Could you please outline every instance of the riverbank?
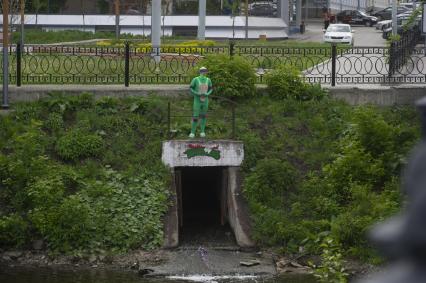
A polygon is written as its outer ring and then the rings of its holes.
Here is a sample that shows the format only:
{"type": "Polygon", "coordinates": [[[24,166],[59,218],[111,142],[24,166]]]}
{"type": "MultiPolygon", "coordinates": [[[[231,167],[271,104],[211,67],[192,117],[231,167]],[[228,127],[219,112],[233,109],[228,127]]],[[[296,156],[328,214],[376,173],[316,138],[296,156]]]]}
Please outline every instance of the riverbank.
{"type": "MultiPolygon", "coordinates": [[[[185,247],[180,249],[170,250],[159,249],[152,251],[135,250],[121,255],[102,254],[98,255],[66,256],[67,255],[54,255],[44,251],[8,251],[0,254],[0,265],[11,267],[46,267],[61,268],[84,269],[98,269],[125,270],[137,273],[141,276],[146,277],[164,277],[178,275],[208,274],[215,275],[248,274],[258,276],[274,276],[277,274],[276,269],[276,257],[273,253],[267,252],[255,252],[241,251],[237,249],[230,250],[218,248],[185,247]]],[[[309,273],[309,269],[304,269],[305,272],[298,272],[295,268],[293,273],[309,273]]]]}
{"type": "MultiPolygon", "coordinates": [[[[202,274],[206,276],[227,276],[232,275],[253,276],[267,278],[278,276],[313,276],[312,269],[307,266],[309,262],[320,265],[320,258],[316,256],[293,257],[291,258],[280,256],[270,250],[266,250],[254,252],[241,251],[237,249],[231,250],[216,248],[201,249],[194,247],[186,247],[181,249],[168,250],[160,249],[152,251],[135,250],[121,255],[90,255],[78,256],[52,255],[45,251],[6,251],[0,253],[0,266],[7,268],[50,268],[61,271],[71,270],[75,271],[104,270],[126,272],[136,274],[140,277],[151,278],[167,278],[177,276],[192,276],[202,274]],[[240,263],[251,262],[255,264],[252,266],[245,266],[240,263]]],[[[359,277],[375,272],[380,267],[354,260],[345,261],[345,267],[350,277],[359,277]]]]}

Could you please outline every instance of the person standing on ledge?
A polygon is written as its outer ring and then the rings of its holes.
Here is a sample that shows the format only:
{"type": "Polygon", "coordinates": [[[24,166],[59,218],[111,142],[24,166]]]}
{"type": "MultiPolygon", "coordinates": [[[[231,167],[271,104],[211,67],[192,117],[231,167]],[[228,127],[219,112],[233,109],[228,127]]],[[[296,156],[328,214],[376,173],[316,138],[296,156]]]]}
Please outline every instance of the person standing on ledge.
{"type": "Polygon", "coordinates": [[[191,81],[190,88],[190,92],[194,99],[193,102],[193,113],[191,127],[191,133],[189,134],[189,138],[194,138],[198,124],[199,119],[200,121],[200,129],[201,127],[200,137],[204,138],[206,136],[205,131],[206,122],[208,106],[208,96],[212,93],[213,89],[211,80],[206,76],[208,71],[206,67],[202,67],[198,70],[200,75],[196,77],[191,81]]]}

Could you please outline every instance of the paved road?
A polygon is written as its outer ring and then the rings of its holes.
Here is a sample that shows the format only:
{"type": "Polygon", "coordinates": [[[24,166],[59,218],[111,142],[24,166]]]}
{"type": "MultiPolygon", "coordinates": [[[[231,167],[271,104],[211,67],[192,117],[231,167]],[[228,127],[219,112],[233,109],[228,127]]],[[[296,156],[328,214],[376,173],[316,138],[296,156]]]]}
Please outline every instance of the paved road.
{"type": "MultiPolygon", "coordinates": [[[[426,58],[423,51],[419,50],[411,55],[403,66],[390,78],[388,77],[389,73],[388,57],[386,49],[386,41],[381,36],[382,34],[373,27],[354,26],[355,34],[355,41],[354,48],[338,54],[336,64],[337,83],[381,83],[387,80],[413,82],[425,82],[426,58]]],[[[330,83],[331,69],[331,59],[309,69],[304,72],[306,76],[313,82],[330,83]]],[[[322,42],[322,23],[308,23],[306,28],[307,30],[304,35],[297,35],[292,38],[304,41],[322,42]]]]}
{"type": "MultiPolygon", "coordinates": [[[[354,26],[352,27],[355,31],[355,42],[354,46],[358,47],[359,46],[366,46],[370,47],[373,46],[378,47],[382,47],[386,46],[386,40],[382,38],[382,33],[376,30],[375,27],[354,26]]],[[[306,24],[306,30],[305,34],[301,35],[293,35],[289,38],[293,38],[304,41],[323,42],[323,25],[318,22],[312,22],[306,24]]]]}
{"type": "MultiPolygon", "coordinates": [[[[357,47],[338,54],[336,61],[336,75],[337,83],[383,83],[387,82],[410,83],[425,83],[426,59],[423,49],[416,49],[406,60],[393,75],[389,78],[389,72],[388,55],[385,48],[364,48],[357,47]]],[[[331,71],[331,60],[328,60],[305,71],[305,75],[311,82],[330,83],[331,71]]]]}

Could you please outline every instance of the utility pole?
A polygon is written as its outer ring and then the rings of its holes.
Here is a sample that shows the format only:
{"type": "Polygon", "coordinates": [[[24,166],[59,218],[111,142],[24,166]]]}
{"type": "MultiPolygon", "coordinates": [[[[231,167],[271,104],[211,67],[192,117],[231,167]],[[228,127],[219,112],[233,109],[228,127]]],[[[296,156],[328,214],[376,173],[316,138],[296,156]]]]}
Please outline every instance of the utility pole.
{"type": "Polygon", "coordinates": [[[9,35],[9,0],[3,0],[3,85],[2,108],[5,109],[9,108],[8,99],[8,86],[9,82],[8,57],[9,35]]]}
{"type": "Polygon", "coordinates": [[[119,28],[120,22],[120,0],[115,0],[115,26],[116,40],[118,40],[120,36],[120,26],[119,28]]]}
{"type": "Polygon", "coordinates": [[[25,0],[20,0],[20,4],[21,22],[21,27],[20,29],[21,33],[20,38],[21,50],[23,50],[24,46],[24,34],[25,16],[25,0]]]}
{"type": "Polygon", "coordinates": [[[197,39],[200,40],[205,40],[205,35],[206,17],[206,0],[199,0],[199,9],[198,22],[198,26],[197,39]]]}
{"type": "Polygon", "coordinates": [[[397,35],[397,0],[393,0],[392,5],[392,35],[397,35]]]}
{"type": "Polygon", "coordinates": [[[248,8],[249,10],[248,5],[248,0],[246,0],[245,3],[245,38],[247,41],[248,37],[248,29],[249,31],[248,22],[248,18],[249,20],[248,15],[249,13],[248,8]]]}

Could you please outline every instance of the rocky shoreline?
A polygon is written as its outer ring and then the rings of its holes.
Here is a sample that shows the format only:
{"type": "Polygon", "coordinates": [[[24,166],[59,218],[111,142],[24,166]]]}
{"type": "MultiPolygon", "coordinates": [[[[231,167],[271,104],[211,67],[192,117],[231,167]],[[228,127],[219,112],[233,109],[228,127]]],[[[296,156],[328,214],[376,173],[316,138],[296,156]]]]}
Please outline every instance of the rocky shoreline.
{"type": "MultiPolygon", "coordinates": [[[[279,256],[269,251],[255,252],[244,252],[236,250],[217,250],[209,249],[207,258],[209,262],[203,259],[196,248],[186,248],[171,250],[158,249],[151,251],[136,250],[120,255],[102,254],[94,255],[57,255],[44,251],[6,251],[0,252],[0,266],[17,267],[44,267],[72,269],[76,270],[85,269],[102,269],[128,271],[136,273],[141,276],[164,277],[179,274],[213,274],[217,275],[232,274],[252,274],[264,276],[269,276],[295,274],[300,275],[312,274],[312,270],[308,265],[308,261],[319,264],[319,258],[312,256],[296,259],[292,259],[279,256]],[[255,262],[254,266],[245,267],[242,263],[246,263],[248,259],[255,262]]],[[[355,261],[347,261],[346,269],[352,277],[368,274],[377,269],[377,267],[355,261]]]]}

